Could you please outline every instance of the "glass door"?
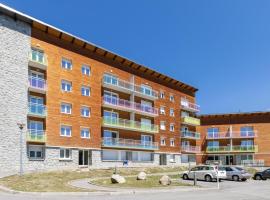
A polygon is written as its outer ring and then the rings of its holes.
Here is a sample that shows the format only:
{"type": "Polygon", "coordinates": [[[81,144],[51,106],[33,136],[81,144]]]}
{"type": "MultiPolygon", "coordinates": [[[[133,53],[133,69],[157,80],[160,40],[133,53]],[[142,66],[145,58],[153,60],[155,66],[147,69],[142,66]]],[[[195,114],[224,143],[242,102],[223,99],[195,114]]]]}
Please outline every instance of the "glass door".
{"type": "Polygon", "coordinates": [[[39,114],[43,115],[44,113],[44,99],[42,97],[30,96],[30,109],[31,113],[39,114]]]}
{"type": "Polygon", "coordinates": [[[30,84],[32,87],[43,88],[45,87],[44,74],[34,71],[31,71],[30,74],[30,84]]]}
{"type": "Polygon", "coordinates": [[[44,122],[36,121],[31,121],[33,120],[29,121],[28,126],[28,130],[30,134],[30,136],[32,139],[36,139],[37,137],[37,139],[41,137],[43,137],[44,132],[43,123],[44,122]]]}
{"type": "Polygon", "coordinates": [[[141,144],[144,146],[148,146],[152,144],[152,136],[146,135],[141,135],[141,144]]]}

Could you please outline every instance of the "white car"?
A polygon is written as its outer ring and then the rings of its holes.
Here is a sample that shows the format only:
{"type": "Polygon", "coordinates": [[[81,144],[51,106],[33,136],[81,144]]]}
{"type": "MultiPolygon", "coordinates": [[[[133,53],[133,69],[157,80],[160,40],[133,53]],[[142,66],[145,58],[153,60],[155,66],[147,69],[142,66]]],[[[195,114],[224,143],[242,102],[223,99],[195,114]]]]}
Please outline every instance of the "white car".
{"type": "Polygon", "coordinates": [[[194,176],[196,176],[196,179],[200,180],[204,180],[208,182],[210,182],[214,180],[218,180],[225,179],[226,177],[226,172],[224,168],[222,167],[217,166],[213,165],[202,165],[191,168],[189,171],[185,171],[182,175],[183,180],[194,179],[194,176]]]}

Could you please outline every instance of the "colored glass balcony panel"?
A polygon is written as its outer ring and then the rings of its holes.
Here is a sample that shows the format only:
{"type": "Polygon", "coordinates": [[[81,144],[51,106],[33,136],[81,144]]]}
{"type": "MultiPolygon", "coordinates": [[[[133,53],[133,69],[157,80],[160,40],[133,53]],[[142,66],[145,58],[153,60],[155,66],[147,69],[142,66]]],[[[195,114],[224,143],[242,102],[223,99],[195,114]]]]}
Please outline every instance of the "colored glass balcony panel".
{"type": "Polygon", "coordinates": [[[43,79],[31,76],[30,75],[28,79],[29,81],[29,89],[32,91],[36,92],[40,92],[45,93],[47,88],[46,87],[46,81],[43,79]]]}
{"type": "Polygon", "coordinates": [[[28,129],[27,134],[27,140],[28,142],[32,142],[45,143],[46,142],[46,138],[45,131],[43,130],[34,130],[28,129]]]}
{"type": "Polygon", "coordinates": [[[201,148],[202,147],[198,146],[185,145],[181,147],[181,149],[183,152],[192,153],[200,153],[201,152],[201,148]]]}
{"type": "Polygon", "coordinates": [[[48,62],[47,57],[45,53],[39,50],[35,49],[31,49],[31,51],[29,55],[29,65],[33,67],[40,68],[38,69],[46,70],[48,65],[48,62]]]}
{"type": "Polygon", "coordinates": [[[181,99],[181,106],[183,110],[185,110],[193,112],[199,112],[200,106],[194,103],[192,103],[185,99],[181,99]]]}
{"type": "Polygon", "coordinates": [[[185,124],[195,126],[199,126],[200,124],[200,119],[193,117],[188,116],[184,116],[183,118],[182,116],[182,123],[185,124]]]}
{"type": "Polygon", "coordinates": [[[182,139],[183,138],[192,139],[199,140],[200,138],[200,133],[191,131],[182,131],[181,134],[182,139]]]}
{"type": "Polygon", "coordinates": [[[244,146],[246,145],[241,145],[239,146],[221,146],[211,147],[207,147],[206,152],[209,153],[218,153],[235,152],[257,152],[258,150],[258,146],[256,145],[250,145],[244,146]]]}
{"type": "Polygon", "coordinates": [[[30,103],[28,105],[28,115],[34,116],[37,117],[46,117],[47,113],[46,106],[42,104],[30,103]]]}

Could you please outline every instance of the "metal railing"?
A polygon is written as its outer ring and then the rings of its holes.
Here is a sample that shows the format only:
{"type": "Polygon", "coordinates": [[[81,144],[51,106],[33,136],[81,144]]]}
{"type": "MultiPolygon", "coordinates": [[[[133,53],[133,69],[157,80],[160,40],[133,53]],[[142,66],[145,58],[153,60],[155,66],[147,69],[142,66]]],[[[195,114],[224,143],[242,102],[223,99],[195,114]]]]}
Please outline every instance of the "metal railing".
{"type": "Polygon", "coordinates": [[[28,103],[28,110],[29,114],[31,114],[41,116],[46,116],[47,114],[46,106],[42,104],[30,103],[28,103]]]}
{"type": "Polygon", "coordinates": [[[112,105],[117,107],[130,109],[131,110],[137,111],[154,115],[158,115],[158,109],[145,105],[134,102],[128,101],[129,100],[120,99],[115,97],[107,96],[103,96],[103,100],[104,104],[112,105]]]}
{"type": "Polygon", "coordinates": [[[181,104],[182,108],[187,109],[187,110],[195,112],[199,112],[200,110],[199,111],[200,106],[194,103],[189,102],[187,99],[183,99],[182,97],[181,102],[181,104]]]}
{"type": "Polygon", "coordinates": [[[238,145],[236,146],[223,146],[211,147],[207,147],[206,152],[210,153],[217,152],[217,153],[220,152],[257,152],[258,150],[258,146],[256,145],[238,145]]]}
{"type": "Polygon", "coordinates": [[[27,141],[30,142],[46,142],[46,135],[44,130],[38,130],[32,129],[28,129],[27,136],[27,141]]]}
{"type": "Polygon", "coordinates": [[[261,167],[265,166],[264,160],[241,160],[241,165],[251,167],[261,167]]]}
{"type": "Polygon", "coordinates": [[[103,119],[103,125],[107,126],[120,128],[134,130],[144,132],[158,133],[158,129],[159,130],[157,125],[151,124],[142,123],[137,121],[130,120],[118,118],[104,116],[103,119]]]}
{"type": "Polygon", "coordinates": [[[48,66],[46,65],[48,65],[47,56],[45,53],[34,49],[31,49],[31,51],[29,55],[29,59],[34,62],[44,65],[48,66]]]}
{"type": "Polygon", "coordinates": [[[29,82],[29,86],[33,88],[34,88],[46,91],[46,81],[43,79],[31,76],[28,77],[29,82]]]}
{"type": "Polygon", "coordinates": [[[142,149],[153,150],[157,150],[158,148],[158,144],[157,142],[153,142],[140,140],[127,139],[119,138],[110,138],[106,137],[108,138],[103,138],[102,143],[103,146],[107,147],[124,148],[142,149]]]}
{"type": "Polygon", "coordinates": [[[142,86],[136,85],[127,81],[126,81],[119,79],[111,78],[113,77],[107,74],[104,74],[103,77],[103,83],[106,84],[117,87],[122,89],[141,94],[141,95],[150,97],[156,99],[158,98],[158,92],[154,90],[150,89],[149,90],[145,90],[142,86]]]}
{"type": "Polygon", "coordinates": [[[184,138],[196,139],[200,139],[200,133],[191,131],[181,131],[181,137],[184,138]]]}
{"type": "Polygon", "coordinates": [[[255,130],[253,131],[235,131],[229,132],[231,131],[223,132],[207,133],[206,139],[225,139],[229,138],[227,139],[234,138],[252,138],[257,137],[257,131],[255,130]]]}
{"type": "Polygon", "coordinates": [[[197,153],[201,152],[201,148],[202,147],[198,146],[185,145],[181,146],[181,150],[186,152],[190,152],[197,153]]]}

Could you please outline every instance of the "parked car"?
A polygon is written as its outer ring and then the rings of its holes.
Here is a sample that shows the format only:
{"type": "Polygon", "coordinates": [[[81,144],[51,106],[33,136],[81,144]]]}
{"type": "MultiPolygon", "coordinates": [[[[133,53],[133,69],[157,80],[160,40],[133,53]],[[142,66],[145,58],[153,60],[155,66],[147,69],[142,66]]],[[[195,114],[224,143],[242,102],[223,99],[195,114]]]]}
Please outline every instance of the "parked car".
{"type": "Polygon", "coordinates": [[[224,170],[225,168],[226,174],[226,179],[229,180],[238,181],[240,180],[245,181],[250,178],[251,178],[252,175],[245,171],[243,168],[230,166],[223,166],[224,170]]]}
{"type": "Polygon", "coordinates": [[[200,165],[202,166],[197,166],[193,168],[188,171],[185,171],[182,175],[183,180],[194,179],[194,174],[196,177],[196,179],[200,180],[204,180],[208,182],[219,179],[220,180],[226,178],[226,171],[223,169],[213,165],[200,165]]]}
{"type": "Polygon", "coordinates": [[[263,171],[259,172],[256,172],[254,175],[254,179],[257,180],[263,180],[270,179],[270,168],[263,171]]]}

